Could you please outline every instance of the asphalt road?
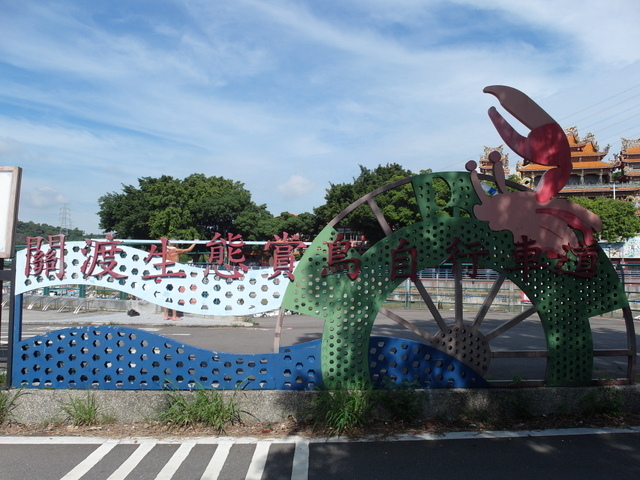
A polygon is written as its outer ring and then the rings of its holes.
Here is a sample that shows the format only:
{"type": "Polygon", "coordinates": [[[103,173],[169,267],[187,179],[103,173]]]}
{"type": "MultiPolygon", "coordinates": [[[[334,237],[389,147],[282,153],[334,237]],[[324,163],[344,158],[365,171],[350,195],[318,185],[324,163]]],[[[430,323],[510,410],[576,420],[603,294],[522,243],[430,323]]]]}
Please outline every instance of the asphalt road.
{"type": "Polygon", "coordinates": [[[640,430],[578,431],[571,431],[454,433],[443,436],[428,435],[379,440],[310,439],[297,437],[269,440],[217,438],[200,438],[172,441],[149,439],[133,439],[113,440],[93,438],[53,437],[0,437],[0,478],[7,480],[37,479],[41,480],[164,479],[274,480],[279,479],[312,480],[339,479],[350,480],[425,479],[462,480],[490,478],[494,480],[531,479],[599,480],[603,479],[636,480],[640,477],[640,430]]]}

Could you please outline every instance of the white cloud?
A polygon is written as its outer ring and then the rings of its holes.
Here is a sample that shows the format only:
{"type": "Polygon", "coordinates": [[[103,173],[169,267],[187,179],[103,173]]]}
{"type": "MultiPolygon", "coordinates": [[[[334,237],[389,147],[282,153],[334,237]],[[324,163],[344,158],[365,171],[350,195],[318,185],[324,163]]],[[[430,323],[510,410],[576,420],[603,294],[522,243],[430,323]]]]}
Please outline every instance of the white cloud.
{"type": "Polygon", "coordinates": [[[301,175],[292,175],[285,183],[277,186],[278,190],[287,197],[293,198],[306,196],[314,190],[315,186],[311,181],[301,175]]]}
{"type": "Polygon", "coordinates": [[[56,207],[69,201],[67,197],[62,194],[55,189],[50,187],[41,187],[24,193],[23,192],[22,199],[26,200],[27,206],[39,208],[43,208],[56,207]]]}
{"type": "Polygon", "coordinates": [[[458,3],[503,10],[525,22],[554,30],[574,38],[578,50],[567,52],[579,62],[588,62],[592,69],[602,68],[602,65],[628,64],[640,60],[640,51],[637,47],[640,43],[640,31],[637,27],[640,16],[640,3],[626,0],[609,0],[605,2],[598,0],[538,0],[534,2],[514,2],[510,0],[452,0],[458,3]]]}
{"type": "Polygon", "coordinates": [[[20,144],[13,139],[9,138],[5,139],[0,138],[0,162],[4,162],[5,157],[9,162],[14,162],[19,158],[23,157],[24,153],[23,149],[20,144]]]}

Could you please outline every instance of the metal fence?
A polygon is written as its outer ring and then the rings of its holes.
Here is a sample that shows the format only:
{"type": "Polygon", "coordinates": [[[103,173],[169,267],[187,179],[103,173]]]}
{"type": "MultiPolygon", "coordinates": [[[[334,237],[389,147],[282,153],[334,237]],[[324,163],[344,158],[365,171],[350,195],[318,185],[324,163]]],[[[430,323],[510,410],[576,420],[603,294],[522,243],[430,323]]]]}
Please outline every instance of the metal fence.
{"type": "MultiPolygon", "coordinates": [[[[455,286],[452,265],[444,264],[438,267],[424,269],[418,273],[418,278],[432,297],[432,299],[439,309],[451,309],[455,304],[455,286]]],[[[475,278],[470,277],[473,272],[472,265],[463,265],[462,282],[464,305],[465,309],[472,310],[479,308],[483,303],[499,274],[492,269],[477,269],[475,278]]],[[[640,263],[622,263],[614,265],[618,275],[624,286],[634,316],[640,315],[640,263]]],[[[531,303],[518,286],[506,279],[492,305],[492,309],[500,311],[513,312],[519,312],[530,307],[531,303]]],[[[387,301],[394,306],[404,308],[425,308],[423,300],[418,290],[413,283],[407,280],[396,288],[387,301]]],[[[608,316],[621,316],[620,310],[607,313],[608,316]]]]}

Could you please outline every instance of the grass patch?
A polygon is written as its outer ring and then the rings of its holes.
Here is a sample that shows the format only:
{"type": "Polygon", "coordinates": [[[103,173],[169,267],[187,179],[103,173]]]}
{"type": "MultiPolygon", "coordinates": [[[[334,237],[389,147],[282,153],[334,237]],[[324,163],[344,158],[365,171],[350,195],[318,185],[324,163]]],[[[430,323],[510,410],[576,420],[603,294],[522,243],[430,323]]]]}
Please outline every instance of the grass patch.
{"type": "Polygon", "coordinates": [[[414,382],[404,382],[399,385],[389,382],[384,382],[385,389],[377,390],[375,396],[375,403],[388,415],[390,419],[396,422],[409,423],[415,422],[420,416],[422,412],[422,403],[418,389],[418,385],[414,382]]]}
{"type": "Polygon", "coordinates": [[[520,392],[516,392],[509,400],[511,407],[512,411],[516,419],[524,420],[528,420],[534,418],[534,409],[533,404],[532,397],[526,393],[520,392]]]}
{"type": "Polygon", "coordinates": [[[62,405],[62,410],[67,416],[67,420],[76,426],[93,426],[102,423],[113,423],[113,418],[102,413],[93,393],[88,390],[85,398],[75,398],[70,396],[68,402],[62,405]]]}
{"type": "Polygon", "coordinates": [[[593,390],[581,398],[580,402],[582,413],[587,415],[598,414],[617,416],[621,414],[623,405],[623,398],[621,393],[614,388],[603,387],[593,390]]]}
{"type": "Polygon", "coordinates": [[[218,433],[225,433],[225,427],[229,424],[241,423],[240,410],[234,395],[226,400],[221,392],[214,390],[207,390],[200,388],[189,394],[184,394],[178,391],[172,390],[166,393],[164,408],[159,413],[160,422],[180,427],[196,425],[211,427],[218,433]]]}
{"type": "Polygon", "coordinates": [[[17,406],[16,400],[23,394],[23,390],[10,391],[12,390],[0,390],[0,424],[3,424],[12,418],[12,412],[17,406]]]}
{"type": "Polygon", "coordinates": [[[332,390],[320,389],[311,404],[308,414],[312,419],[314,430],[319,428],[326,430],[328,434],[340,436],[344,433],[352,434],[355,429],[365,427],[372,419],[372,414],[375,404],[375,397],[373,389],[370,384],[360,383],[351,388],[344,388],[332,390]]]}

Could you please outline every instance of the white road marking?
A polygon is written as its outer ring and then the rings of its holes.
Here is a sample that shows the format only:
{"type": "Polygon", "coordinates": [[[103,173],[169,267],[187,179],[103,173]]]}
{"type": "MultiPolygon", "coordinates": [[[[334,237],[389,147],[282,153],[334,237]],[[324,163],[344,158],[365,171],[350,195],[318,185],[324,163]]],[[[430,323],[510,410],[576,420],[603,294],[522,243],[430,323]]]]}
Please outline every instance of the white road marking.
{"type": "Polygon", "coordinates": [[[107,440],[89,455],[81,462],[63,477],[61,480],[78,480],[87,473],[108,453],[118,444],[118,440],[107,440]]]}
{"type": "Polygon", "coordinates": [[[259,441],[256,445],[254,453],[246,475],[245,480],[260,480],[264,471],[266,464],[269,450],[271,442],[263,441],[259,441]]]}
{"type": "Polygon", "coordinates": [[[170,480],[187,457],[192,448],[195,446],[195,442],[187,442],[180,445],[180,446],[158,474],[156,477],[156,480],[170,480]]]}
{"type": "Polygon", "coordinates": [[[291,480],[308,480],[309,460],[309,439],[302,439],[295,442],[295,446],[292,471],[291,480]]]}
{"type": "Polygon", "coordinates": [[[119,468],[109,476],[107,480],[124,480],[131,472],[156,445],[157,444],[154,440],[153,442],[146,442],[139,445],[139,446],[119,468]]]}
{"type": "Polygon", "coordinates": [[[226,441],[219,443],[201,479],[202,480],[217,480],[224,464],[228,456],[230,449],[233,444],[231,441],[226,441]]]}

